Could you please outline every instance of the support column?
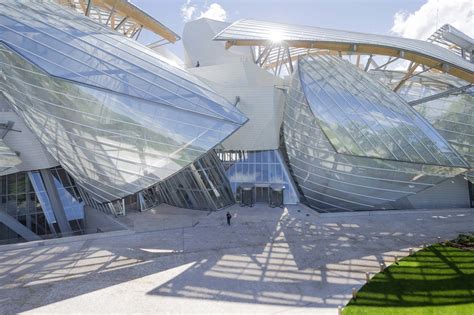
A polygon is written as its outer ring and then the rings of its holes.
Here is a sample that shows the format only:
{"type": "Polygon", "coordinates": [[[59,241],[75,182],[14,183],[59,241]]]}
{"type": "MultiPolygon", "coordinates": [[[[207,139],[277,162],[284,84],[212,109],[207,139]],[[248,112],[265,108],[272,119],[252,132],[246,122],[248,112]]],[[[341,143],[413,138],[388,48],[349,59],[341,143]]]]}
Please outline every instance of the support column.
{"type": "Polygon", "coordinates": [[[67,219],[64,208],[60,199],[59,194],[55,185],[53,176],[48,169],[42,169],[40,171],[45,187],[47,193],[50,200],[51,206],[60,229],[62,235],[67,236],[72,234],[72,230],[68,220],[67,219]]]}
{"type": "Polygon", "coordinates": [[[0,211],[0,222],[2,223],[20,236],[27,241],[30,241],[41,240],[41,238],[26,227],[14,218],[12,217],[8,214],[2,211],[0,211]]]}

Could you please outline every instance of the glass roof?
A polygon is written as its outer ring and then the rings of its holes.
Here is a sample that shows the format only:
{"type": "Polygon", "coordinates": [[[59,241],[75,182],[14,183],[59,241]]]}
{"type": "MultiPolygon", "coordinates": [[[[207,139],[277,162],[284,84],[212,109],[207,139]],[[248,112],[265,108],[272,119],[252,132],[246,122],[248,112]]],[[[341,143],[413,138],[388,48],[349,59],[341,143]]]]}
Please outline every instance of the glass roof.
{"type": "Polygon", "coordinates": [[[8,0],[0,2],[0,91],[39,139],[48,151],[74,179],[98,201],[103,202],[118,199],[149,187],[181,170],[223,141],[247,121],[246,117],[230,103],[192,75],[163,61],[159,55],[146,47],[70,9],[49,1],[16,1],[8,0]]]}
{"type": "MultiPolygon", "coordinates": [[[[415,105],[413,108],[419,112],[452,146],[459,153],[474,167],[474,86],[469,89],[466,89],[464,93],[455,93],[441,97],[415,105]]],[[[465,86],[466,83],[446,74],[438,73],[427,73],[410,78],[399,90],[398,94],[408,101],[416,100],[441,93],[450,89],[465,86]]],[[[389,86],[394,86],[405,76],[405,72],[381,71],[371,71],[369,73],[380,81],[389,86]]]]}
{"type": "Polygon", "coordinates": [[[299,59],[298,72],[305,95],[312,112],[318,120],[322,129],[338,153],[343,153],[352,155],[436,165],[470,167],[463,159],[431,125],[398,95],[372,78],[366,73],[338,57],[330,56],[322,56],[314,57],[310,55],[299,59]]]}
{"type": "Polygon", "coordinates": [[[241,124],[247,119],[226,100],[211,90],[194,77],[183,70],[167,64],[160,56],[144,46],[72,10],[50,1],[41,2],[8,0],[0,2],[0,40],[50,74],[62,78],[95,86],[144,99],[241,124]]]}
{"type": "Polygon", "coordinates": [[[215,36],[214,40],[241,41],[257,41],[278,43],[284,41],[290,46],[298,46],[291,43],[294,42],[311,42],[316,43],[324,42],[328,43],[363,44],[381,47],[395,48],[401,51],[412,52],[419,55],[428,57],[467,71],[472,78],[474,71],[474,65],[446,49],[432,43],[424,41],[391,36],[378,35],[306,26],[282,24],[248,19],[244,19],[234,23],[215,36]]]}
{"type": "Polygon", "coordinates": [[[133,38],[135,34],[140,32],[141,28],[143,27],[151,31],[169,41],[173,43],[180,39],[180,36],[132,3],[127,0],[99,0],[91,1],[89,6],[85,5],[83,0],[59,0],[58,3],[68,6],[83,14],[84,14],[100,23],[108,26],[120,32],[125,36],[133,38]]]}

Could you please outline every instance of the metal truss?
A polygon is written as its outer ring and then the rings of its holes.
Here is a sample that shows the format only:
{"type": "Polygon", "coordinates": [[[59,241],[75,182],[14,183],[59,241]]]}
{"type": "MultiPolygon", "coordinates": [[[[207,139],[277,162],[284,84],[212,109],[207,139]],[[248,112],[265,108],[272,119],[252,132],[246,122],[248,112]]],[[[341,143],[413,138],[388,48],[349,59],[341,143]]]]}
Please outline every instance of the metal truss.
{"type": "Polygon", "coordinates": [[[412,101],[408,102],[409,105],[414,106],[427,102],[435,100],[440,98],[447,97],[451,95],[460,94],[464,93],[474,85],[470,84],[464,86],[458,87],[454,87],[450,88],[445,91],[432,95],[412,101]]]}
{"type": "Polygon", "coordinates": [[[111,28],[130,38],[138,39],[141,33],[144,28],[149,30],[160,36],[165,43],[173,43],[181,38],[165,26],[157,21],[147,14],[127,1],[121,0],[55,0],[61,4],[70,7],[94,20],[111,28]]]}
{"type": "Polygon", "coordinates": [[[467,60],[474,64],[474,41],[470,37],[448,24],[445,24],[430,36],[427,41],[434,43],[447,49],[467,60]]]}
{"type": "MultiPolygon", "coordinates": [[[[405,51],[400,51],[398,56],[385,56],[359,51],[357,45],[353,44],[350,48],[342,51],[329,50],[313,48],[312,44],[310,48],[293,47],[289,47],[285,41],[280,41],[276,42],[268,41],[259,46],[250,46],[255,63],[261,67],[270,71],[279,76],[282,74],[291,74],[293,70],[293,63],[299,56],[308,55],[319,55],[324,54],[337,55],[351,62],[360,69],[367,72],[373,70],[390,70],[390,68],[400,71],[400,67],[406,67],[405,74],[399,81],[394,83],[394,92],[399,91],[408,80],[416,76],[429,71],[440,72],[449,72],[449,68],[441,63],[433,65],[427,66],[414,61],[409,62],[405,57],[405,51]]],[[[474,41],[468,36],[449,25],[444,25],[426,40],[447,49],[469,61],[473,62],[474,52],[474,41]]],[[[228,41],[226,45],[227,48],[238,43],[234,41],[228,41]]]]}

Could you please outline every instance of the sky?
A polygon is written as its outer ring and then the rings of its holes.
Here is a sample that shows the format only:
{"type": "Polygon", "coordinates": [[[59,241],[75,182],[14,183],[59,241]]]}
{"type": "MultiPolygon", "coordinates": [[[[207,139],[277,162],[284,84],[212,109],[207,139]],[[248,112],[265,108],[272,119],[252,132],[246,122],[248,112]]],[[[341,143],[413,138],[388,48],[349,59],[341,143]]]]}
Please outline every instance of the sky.
{"type": "MultiPolygon", "coordinates": [[[[129,0],[178,34],[182,34],[184,24],[188,21],[203,17],[230,22],[245,18],[250,18],[267,21],[322,27],[412,38],[425,39],[437,29],[447,22],[474,38],[474,24],[473,20],[474,0],[238,0],[216,0],[212,1],[200,0],[129,0]]],[[[149,33],[143,33],[138,41],[146,44],[155,41],[156,37],[149,33]]],[[[181,58],[183,54],[182,46],[180,42],[173,45],[167,47],[181,58]]]]}

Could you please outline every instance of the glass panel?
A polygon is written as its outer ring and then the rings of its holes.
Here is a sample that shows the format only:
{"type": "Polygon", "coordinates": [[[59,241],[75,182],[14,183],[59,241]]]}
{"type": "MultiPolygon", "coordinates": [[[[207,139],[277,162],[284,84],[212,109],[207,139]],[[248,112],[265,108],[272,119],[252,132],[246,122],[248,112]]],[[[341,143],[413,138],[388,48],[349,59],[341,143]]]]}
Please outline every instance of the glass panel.
{"type": "Polygon", "coordinates": [[[283,120],[283,134],[290,166],[296,183],[304,196],[303,201],[319,211],[337,211],[406,208],[403,199],[433,186],[465,171],[461,168],[457,168],[360,157],[337,153],[321,128],[319,121],[312,111],[313,107],[308,104],[302,89],[299,76],[294,74],[288,93],[283,120]]]}
{"type": "Polygon", "coordinates": [[[299,202],[298,194],[290,178],[285,166],[282,156],[278,150],[270,150],[268,151],[220,151],[218,154],[222,161],[235,196],[240,197],[238,192],[240,185],[247,183],[257,184],[261,187],[269,187],[273,184],[282,184],[284,188],[284,204],[295,204],[299,202]]]}
{"type": "Polygon", "coordinates": [[[314,57],[310,55],[299,59],[299,73],[302,89],[313,113],[325,134],[338,153],[400,161],[422,163],[435,165],[469,167],[466,163],[433,128],[428,122],[392,91],[380,84],[365,73],[346,61],[334,56],[320,56],[314,57]]]}
{"type": "MultiPolygon", "coordinates": [[[[56,221],[52,207],[42,179],[41,174],[37,171],[28,172],[29,179],[33,186],[39,201],[44,214],[49,226],[52,227],[53,225],[56,221]]],[[[51,228],[52,231],[55,228],[51,228]]]]}
{"type": "Polygon", "coordinates": [[[178,109],[164,104],[155,103],[82,85],[78,85],[46,75],[40,70],[6,47],[0,44],[0,63],[7,65],[3,68],[6,75],[0,78],[0,86],[12,104],[22,114],[23,118],[34,133],[41,134],[40,140],[47,149],[91,196],[101,202],[119,199],[151,186],[180,170],[191,163],[241,126],[232,122],[178,109]]]}
{"type": "Polygon", "coordinates": [[[246,118],[232,105],[182,69],[172,67],[161,59],[152,51],[133,40],[111,31],[107,27],[99,25],[80,15],[53,2],[13,1],[3,1],[0,5],[2,39],[11,47],[51,74],[60,77],[101,87],[132,96],[138,97],[222,119],[228,120],[240,124],[245,122],[246,118]]]}

